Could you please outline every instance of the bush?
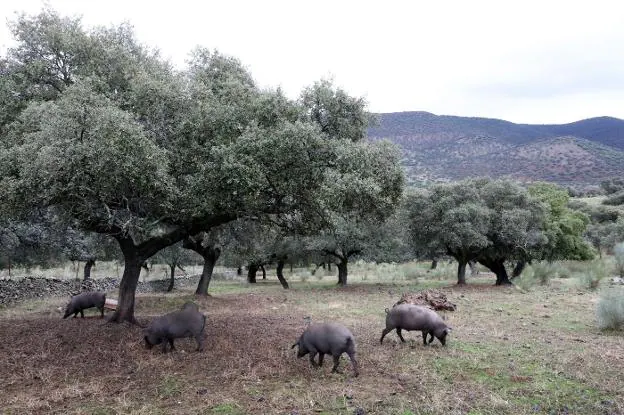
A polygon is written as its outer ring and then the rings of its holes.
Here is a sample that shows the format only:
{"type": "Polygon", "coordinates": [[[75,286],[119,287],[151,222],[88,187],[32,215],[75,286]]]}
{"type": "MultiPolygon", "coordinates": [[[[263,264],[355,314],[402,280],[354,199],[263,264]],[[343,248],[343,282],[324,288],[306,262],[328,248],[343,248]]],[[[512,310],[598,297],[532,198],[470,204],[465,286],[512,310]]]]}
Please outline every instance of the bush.
{"type": "Polygon", "coordinates": [[[546,262],[537,262],[530,266],[533,270],[534,274],[534,278],[539,284],[543,286],[547,285],[550,279],[557,273],[557,269],[552,263],[546,262]]]}
{"type": "Polygon", "coordinates": [[[607,267],[604,261],[598,260],[593,260],[589,269],[585,273],[581,274],[580,279],[582,285],[586,288],[591,290],[595,290],[599,285],[600,281],[604,278],[608,276],[608,272],[607,267]]]}
{"type": "Polygon", "coordinates": [[[624,289],[619,288],[615,289],[611,289],[604,291],[596,307],[596,314],[598,327],[603,330],[611,329],[612,330],[618,330],[624,327],[624,289]]]}
{"type": "Polygon", "coordinates": [[[518,287],[525,291],[527,291],[536,284],[537,280],[535,277],[535,271],[533,266],[527,266],[520,276],[513,279],[513,283],[518,287]]]}

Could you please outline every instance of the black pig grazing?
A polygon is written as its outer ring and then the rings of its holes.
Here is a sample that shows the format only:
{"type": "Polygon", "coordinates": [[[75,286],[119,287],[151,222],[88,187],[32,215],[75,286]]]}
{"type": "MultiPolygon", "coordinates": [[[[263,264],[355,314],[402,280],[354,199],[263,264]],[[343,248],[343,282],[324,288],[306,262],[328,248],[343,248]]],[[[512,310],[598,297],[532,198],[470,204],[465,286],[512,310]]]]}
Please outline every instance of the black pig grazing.
{"type": "Polygon", "coordinates": [[[84,292],[72,297],[69,303],[66,307],[65,313],[63,318],[66,318],[72,314],[74,314],[74,319],[79,312],[81,316],[84,319],[84,314],[83,310],[94,307],[98,308],[103,318],[104,314],[104,306],[106,299],[105,293],[99,292],[84,292]]]}
{"type": "Polygon", "coordinates": [[[424,345],[427,345],[427,334],[431,336],[429,344],[434,341],[434,336],[439,339],[443,346],[446,344],[446,337],[451,328],[447,326],[440,316],[434,311],[426,307],[409,304],[402,304],[394,306],[391,310],[386,309],[386,327],[382,332],[380,343],[382,343],[386,334],[395,329],[401,341],[405,342],[401,332],[402,329],[409,331],[421,331],[424,345]]]}
{"type": "Polygon", "coordinates": [[[198,311],[198,307],[192,303],[186,303],[181,310],[169,313],[165,315],[155,318],[144,331],[144,338],[146,346],[149,349],[158,344],[162,344],[162,352],[167,353],[167,344],[171,344],[171,351],[175,350],[174,343],[174,339],[179,338],[194,337],[198,345],[197,351],[203,351],[203,334],[206,316],[198,311]]]}
{"type": "Polygon", "coordinates": [[[340,357],[343,353],[347,353],[352,363],[354,376],[358,376],[359,372],[358,364],[355,358],[355,341],[351,332],[345,327],[336,323],[311,324],[303,333],[295,344],[291,348],[298,346],[298,350],[297,357],[300,358],[309,353],[309,358],[310,362],[313,367],[322,367],[324,355],[329,354],[333,357],[334,363],[332,373],[337,372],[340,357]],[[318,364],[313,360],[317,353],[319,354],[318,364]]]}

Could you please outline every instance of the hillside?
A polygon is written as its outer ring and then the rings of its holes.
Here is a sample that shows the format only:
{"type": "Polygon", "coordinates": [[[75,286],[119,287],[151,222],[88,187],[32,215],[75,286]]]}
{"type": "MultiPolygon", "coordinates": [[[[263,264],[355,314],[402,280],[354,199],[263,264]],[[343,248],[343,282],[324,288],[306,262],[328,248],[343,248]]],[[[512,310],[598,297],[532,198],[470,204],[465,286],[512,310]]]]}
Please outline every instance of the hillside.
{"type": "Polygon", "coordinates": [[[444,181],[485,175],[493,177],[511,177],[521,180],[549,180],[565,185],[579,185],[596,184],[605,179],[616,176],[624,176],[624,120],[608,117],[593,118],[562,125],[540,125],[518,124],[496,119],[450,116],[440,116],[425,112],[379,113],[379,125],[368,129],[369,139],[388,139],[401,147],[404,153],[403,163],[406,168],[409,183],[416,184],[431,181],[444,181]]]}

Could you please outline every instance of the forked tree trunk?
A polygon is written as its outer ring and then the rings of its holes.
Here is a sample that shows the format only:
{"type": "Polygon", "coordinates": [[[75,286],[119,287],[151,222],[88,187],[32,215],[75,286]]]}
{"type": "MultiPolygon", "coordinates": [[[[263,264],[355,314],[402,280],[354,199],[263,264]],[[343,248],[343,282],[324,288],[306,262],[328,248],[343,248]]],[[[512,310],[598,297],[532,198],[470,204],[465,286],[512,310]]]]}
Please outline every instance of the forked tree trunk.
{"type": "Polygon", "coordinates": [[[283,272],[284,264],[284,260],[278,260],[276,270],[277,277],[281,284],[284,289],[288,289],[289,287],[288,283],[284,277],[283,272]]]}
{"type": "Polygon", "coordinates": [[[208,290],[210,282],[212,277],[215,264],[218,259],[220,255],[221,251],[218,247],[214,247],[210,246],[205,250],[203,255],[204,263],[202,271],[202,274],[195,293],[197,295],[208,296],[208,290]]]}
{"type": "Polygon", "coordinates": [[[248,270],[247,279],[248,283],[256,283],[256,274],[258,270],[258,266],[255,264],[249,264],[248,266],[248,270]]]}
{"type": "Polygon", "coordinates": [[[504,265],[504,260],[500,259],[492,260],[485,259],[487,260],[479,260],[480,264],[481,263],[493,272],[496,276],[496,281],[495,285],[511,285],[512,283],[510,280],[504,265]]]}
{"type": "Polygon", "coordinates": [[[91,275],[91,269],[95,264],[95,259],[93,258],[89,258],[86,262],[84,268],[84,276],[83,278],[85,281],[90,279],[91,275]]]}

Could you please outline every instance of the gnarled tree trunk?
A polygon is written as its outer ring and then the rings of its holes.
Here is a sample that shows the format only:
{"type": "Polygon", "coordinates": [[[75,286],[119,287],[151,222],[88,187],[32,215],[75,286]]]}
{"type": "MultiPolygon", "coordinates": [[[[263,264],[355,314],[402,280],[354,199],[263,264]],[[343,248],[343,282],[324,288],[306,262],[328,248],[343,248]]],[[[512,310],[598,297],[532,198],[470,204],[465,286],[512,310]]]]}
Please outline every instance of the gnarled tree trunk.
{"type": "Polygon", "coordinates": [[[506,269],[504,265],[504,259],[498,259],[494,260],[490,259],[480,259],[479,262],[485,266],[493,272],[496,276],[496,281],[495,285],[510,285],[512,284],[507,273],[506,269]]]}
{"type": "Polygon", "coordinates": [[[265,280],[266,280],[266,270],[264,266],[264,265],[260,264],[262,265],[259,266],[262,271],[262,279],[265,280]]]}

